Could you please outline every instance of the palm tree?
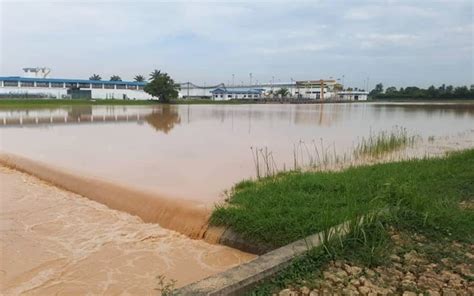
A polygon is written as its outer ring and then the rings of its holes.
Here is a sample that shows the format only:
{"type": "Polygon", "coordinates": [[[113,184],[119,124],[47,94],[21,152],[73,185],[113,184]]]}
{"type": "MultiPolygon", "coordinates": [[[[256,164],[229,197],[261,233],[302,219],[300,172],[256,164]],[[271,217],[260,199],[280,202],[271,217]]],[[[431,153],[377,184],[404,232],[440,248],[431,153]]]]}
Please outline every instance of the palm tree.
{"type": "Polygon", "coordinates": [[[112,75],[110,78],[110,81],[121,81],[123,80],[119,77],[121,76],[116,75],[112,75]]]}
{"type": "Polygon", "coordinates": [[[136,75],[134,79],[136,82],[144,82],[145,80],[144,76],[140,75],[136,75]]]}
{"type": "Polygon", "coordinates": [[[100,75],[96,74],[93,74],[90,78],[89,76],[89,80],[98,81],[100,81],[102,79],[100,75]]]}
{"type": "Polygon", "coordinates": [[[160,77],[161,73],[161,71],[156,69],[150,74],[150,80],[153,80],[159,77],[160,77]]]}
{"type": "Polygon", "coordinates": [[[279,90],[275,92],[275,94],[281,96],[283,98],[284,98],[289,95],[289,90],[286,88],[283,88],[279,89],[279,90]]]}

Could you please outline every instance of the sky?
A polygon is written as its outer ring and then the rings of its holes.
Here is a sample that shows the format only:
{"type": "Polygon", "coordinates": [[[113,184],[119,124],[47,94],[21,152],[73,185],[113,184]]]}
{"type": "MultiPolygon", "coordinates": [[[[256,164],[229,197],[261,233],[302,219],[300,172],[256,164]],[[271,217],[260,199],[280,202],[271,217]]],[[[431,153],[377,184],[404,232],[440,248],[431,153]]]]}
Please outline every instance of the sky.
{"type": "Polygon", "coordinates": [[[473,2],[469,0],[367,1],[317,1],[166,1],[42,1],[0,0],[0,76],[22,75],[22,67],[46,66],[52,69],[50,77],[73,78],[87,78],[95,72],[106,79],[115,74],[126,80],[131,80],[137,74],[148,75],[154,68],[167,72],[177,81],[206,85],[232,82],[233,74],[235,83],[249,83],[251,73],[253,82],[286,81],[330,78],[339,79],[347,86],[364,88],[367,84],[371,90],[380,81],[386,86],[406,87],[415,85],[423,87],[442,84],[467,85],[474,83],[474,41],[473,2]]]}

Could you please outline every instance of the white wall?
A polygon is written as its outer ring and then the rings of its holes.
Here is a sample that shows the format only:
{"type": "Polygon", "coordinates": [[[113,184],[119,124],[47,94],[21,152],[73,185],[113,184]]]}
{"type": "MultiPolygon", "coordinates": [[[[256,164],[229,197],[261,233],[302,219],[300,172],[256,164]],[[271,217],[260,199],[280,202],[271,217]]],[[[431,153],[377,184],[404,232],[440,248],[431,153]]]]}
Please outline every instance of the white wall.
{"type": "Polygon", "coordinates": [[[39,94],[44,94],[50,97],[55,98],[60,98],[64,95],[67,95],[67,89],[65,88],[51,88],[29,87],[0,87],[0,93],[5,94],[39,94]]]}
{"type": "MultiPolygon", "coordinates": [[[[123,96],[126,95],[128,99],[147,100],[152,99],[152,96],[151,96],[142,90],[118,89],[99,89],[81,88],[81,90],[92,90],[91,95],[93,99],[123,99],[123,96]]],[[[17,94],[44,94],[50,97],[55,98],[62,98],[63,96],[67,96],[67,88],[54,88],[32,87],[0,87],[0,93],[5,94],[10,94],[8,93],[17,94]]]]}
{"type": "Polygon", "coordinates": [[[366,92],[360,92],[356,91],[350,92],[345,91],[347,92],[341,92],[338,94],[339,98],[340,99],[348,101],[367,101],[368,97],[368,93],[366,92]]]}
{"type": "Polygon", "coordinates": [[[258,95],[252,94],[250,98],[249,95],[245,94],[246,95],[242,94],[216,94],[211,97],[215,100],[219,100],[219,101],[223,100],[240,99],[258,99],[262,98],[262,95],[258,95]],[[232,97],[229,97],[230,96],[232,97]]]}

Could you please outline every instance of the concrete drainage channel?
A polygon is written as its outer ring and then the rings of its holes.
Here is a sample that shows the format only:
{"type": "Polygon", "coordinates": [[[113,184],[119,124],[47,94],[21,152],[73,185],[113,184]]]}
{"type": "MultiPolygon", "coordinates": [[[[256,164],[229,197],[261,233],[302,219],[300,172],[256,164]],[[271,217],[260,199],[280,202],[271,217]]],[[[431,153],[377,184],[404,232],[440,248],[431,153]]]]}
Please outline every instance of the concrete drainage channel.
{"type": "MultiPolygon", "coordinates": [[[[349,221],[341,224],[331,228],[327,231],[320,232],[289,244],[264,254],[251,261],[235,267],[226,271],[180,288],[174,291],[172,295],[241,295],[249,291],[259,283],[271,277],[289,265],[294,258],[304,255],[310,248],[321,246],[323,242],[336,236],[345,236],[351,229],[349,221]]],[[[361,219],[358,223],[363,223],[361,219]]],[[[240,239],[237,244],[241,243],[240,239]]]]}

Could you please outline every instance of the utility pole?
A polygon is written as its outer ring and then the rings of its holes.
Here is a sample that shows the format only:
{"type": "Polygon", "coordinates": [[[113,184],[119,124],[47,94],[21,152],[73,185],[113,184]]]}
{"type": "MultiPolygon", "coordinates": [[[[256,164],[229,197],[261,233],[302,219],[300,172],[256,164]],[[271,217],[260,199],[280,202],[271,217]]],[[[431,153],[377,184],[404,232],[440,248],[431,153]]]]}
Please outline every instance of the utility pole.
{"type": "Polygon", "coordinates": [[[252,86],[252,73],[249,73],[249,78],[250,86],[252,86]]]}

